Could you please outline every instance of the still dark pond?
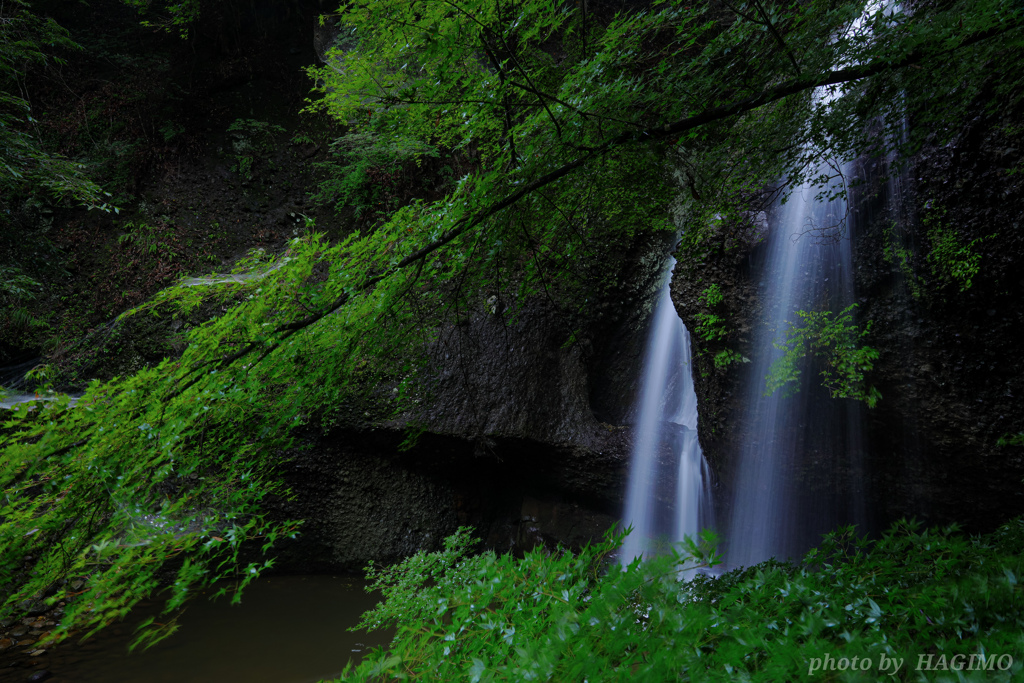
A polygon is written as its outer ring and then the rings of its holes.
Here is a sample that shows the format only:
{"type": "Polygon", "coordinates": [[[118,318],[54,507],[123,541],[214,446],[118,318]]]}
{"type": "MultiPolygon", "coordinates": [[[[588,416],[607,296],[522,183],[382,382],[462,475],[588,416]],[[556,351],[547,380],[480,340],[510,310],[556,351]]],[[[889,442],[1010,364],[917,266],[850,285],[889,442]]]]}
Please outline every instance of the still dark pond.
{"type": "MultiPolygon", "coordinates": [[[[145,605],[123,622],[81,644],[68,642],[48,653],[45,668],[53,674],[47,681],[67,683],[215,683],[242,681],[249,683],[306,683],[335,677],[351,659],[390,640],[390,633],[353,633],[347,629],[357,623],[361,614],[379,602],[379,595],[366,593],[362,580],[324,576],[287,576],[266,578],[246,589],[240,604],[232,606],[226,597],[214,602],[201,598],[193,600],[179,620],[180,631],[148,650],[129,653],[126,647],[140,618],[159,609],[159,604],[145,605]]],[[[19,680],[24,680],[31,670],[21,669],[19,680]]]]}

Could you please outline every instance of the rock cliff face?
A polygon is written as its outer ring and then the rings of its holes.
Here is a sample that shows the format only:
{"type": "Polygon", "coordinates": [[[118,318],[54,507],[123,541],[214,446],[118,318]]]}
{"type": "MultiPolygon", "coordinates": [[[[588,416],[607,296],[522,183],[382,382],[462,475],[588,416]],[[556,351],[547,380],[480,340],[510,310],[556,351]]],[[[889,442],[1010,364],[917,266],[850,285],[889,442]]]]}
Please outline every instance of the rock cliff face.
{"type": "Polygon", "coordinates": [[[910,202],[902,221],[908,228],[902,242],[913,247],[912,270],[901,266],[900,254],[893,252],[892,215],[876,215],[859,239],[857,281],[863,318],[876,320],[870,343],[881,351],[874,378],[884,398],[877,409],[869,412],[868,437],[876,475],[874,504],[890,518],[913,515],[930,523],[958,522],[975,531],[987,531],[1011,516],[1024,514],[1024,448],[999,445],[999,438],[1024,431],[1024,284],[1020,270],[1024,255],[1020,203],[1024,195],[1024,177],[1011,171],[1021,163],[1021,134],[1007,135],[1008,122],[978,117],[962,128],[947,145],[928,147],[915,157],[905,177],[910,202]],[[950,260],[969,261],[969,253],[976,255],[978,271],[969,285],[948,276],[950,260]],[[948,234],[957,234],[956,246],[950,249],[948,234]]]}
{"type": "MultiPolygon", "coordinates": [[[[762,256],[758,248],[768,230],[768,215],[762,212],[751,217],[751,226],[721,228],[700,251],[677,250],[677,263],[671,286],[672,299],[681,318],[691,333],[693,372],[699,411],[698,427],[705,456],[719,476],[719,486],[727,485],[732,478],[728,474],[742,439],[746,438],[742,401],[744,386],[748,374],[746,364],[741,362],[720,368],[713,363],[715,354],[726,349],[737,352],[746,360],[755,356],[754,333],[762,311],[758,282],[762,256]],[[698,316],[713,313],[724,319],[729,333],[725,339],[709,340],[702,334],[698,316]],[[721,303],[711,309],[702,293],[712,284],[718,285],[723,295],[721,303]]],[[[721,490],[717,498],[726,499],[726,490],[721,490]]]]}
{"type": "MultiPolygon", "coordinates": [[[[866,343],[881,353],[869,378],[884,397],[873,410],[865,410],[866,500],[876,530],[901,517],[913,517],[930,524],[960,523],[972,531],[988,531],[1009,517],[1024,513],[1024,448],[997,445],[1001,437],[1024,432],[1024,357],[1024,282],[1019,274],[1024,248],[1019,205],[1023,195],[1020,134],[1006,122],[978,117],[957,133],[948,145],[927,145],[898,177],[887,182],[885,161],[862,161],[856,175],[872,180],[852,193],[855,282],[858,323],[874,321],[866,343]],[[970,286],[950,274],[958,267],[968,270],[973,252],[977,269],[970,286]]],[[[749,366],[735,364],[716,369],[711,357],[723,347],[753,358],[751,329],[762,315],[759,286],[765,253],[754,226],[743,232],[723,230],[707,253],[680,253],[673,284],[673,297],[680,315],[692,331],[698,324],[697,314],[709,311],[700,294],[709,283],[718,283],[725,297],[714,312],[725,319],[731,334],[724,340],[708,344],[695,335],[695,385],[699,402],[701,443],[721,479],[719,499],[727,508],[739,444],[749,438],[741,388],[751,380],[749,366]]]]}
{"type": "Polygon", "coordinates": [[[356,407],[331,431],[307,434],[307,447],[290,454],[285,474],[296,495],[294,502],[279,501],[279,515],[307,519],[303,538],[285,552],[282,565],[293,570],[355,570],[371,561],[394,561],[421,549],[432,550],[460,525],[472,525],[488,547],[522,552],[536,546],[579,546],[599,538],[618,521],[633,436],[627,422],[648,322],[672,236],[666,235],[626,240],[595,272],[593,314],[584,319],[569,316],[549,302],[533,301],[512,317],[496,297],[460,324],[443,328],[428,352],[428,367],[416,392],[420,403],[398,417],[376,420],[356,407]],[[418,435],[412,448],[401,445],[412,432],[418,435]]]}

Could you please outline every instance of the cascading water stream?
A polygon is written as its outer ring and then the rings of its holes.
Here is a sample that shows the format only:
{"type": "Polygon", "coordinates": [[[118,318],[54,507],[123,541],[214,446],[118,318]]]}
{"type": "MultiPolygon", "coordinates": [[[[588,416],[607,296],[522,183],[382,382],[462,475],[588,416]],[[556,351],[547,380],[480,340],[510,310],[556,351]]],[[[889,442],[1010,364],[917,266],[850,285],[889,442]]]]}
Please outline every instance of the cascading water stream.
{"type": "Polygon", "coordinates": [[[709,471],[697,438],[697,403],[691,372],[689,334],[675,310],[669,288],[673,259],[668,267],[651,323],[636,410],[636,438],[632,454],[623,523],[633,527],[622,548],[621,559],[624,566],[640,555],[649,555],[670,544],[678,544],[686,537],[696,539],[701,529],[711,526],[712,513],[709,471]]]}
{"type": "MultiPolygon", "coordinates": [[[[56,401],[56,393],[52,391],[30,391],[33,384],[28,373],[42,363],[42,359],[38,357],[31,360],[0,368],[0,409],[10,409],[20,404],[38,401],[56,401]]],[[[264,277],[277,270],[291,259],[285,256],[276,263],[263,271],[243,273],[215,274],[209,276],[181,278],[176,286],[215,286],[225,284],[238,284],[264,277]]],[[[109,331],[116,327],[122,318],[118,317],[106,323],[98,329],[109,331]]],[[[70,405],[74,406],[84,393],[74,392],[66,394],[71,398],[70,405]]],[[[78,344],[91,338],[87,335],[78,344]]]]}
{"type": "MultiPolygon", "coordinates": [[[[818,542],[821,536],[841,525],[854,524],[864,531],[868,525],[863,466],[862,405],[854,400],[835,400],[820,385],[817,368],[805,363],[796,393],[788,396],[779,391],[765,397],[766,379],[773,361],[782,354],[774,345],[783,340],[789,323],[797,322],[796,310],[841,311],[854,302],[851,232],[853,216],[844,191],[829,201],[821,201],[812,185],[806,184],[795,191],[769,232],[766,260],[762,267],[761,298],[766,304],[756,345],[758,352],[747,382],[746,411],[747,438],[739,456],[725,560],[732,566],[750,565],[771,558],[797,558],[818,542]]],[[[885,15],[896,3],[883,0],[866,4],[863,14],[847,28],[850,35],[866,31],[868,17],[885,15]]],[[[853,162],[839,167],[820,167],[811,175],[821,177],[838,170],[843,182],[853,174],[853,162]]],[[[829,106],[840,95],[838,90],[823,88],[815,91],[816,106],[829,106]]],[[[889,200],[899,199],[899,178],[890,178],[889,200]]]]}
{"type": "Polygon", "coordinates": [[[845,198],[823,203],[815,198],[814,187],[805,186],[794,192],[769,232],[766,256],[762,271],[761,300],[766,303],[755,344],[758,349],[747,384],[745,427],[747,436],[739,456],[726,558],[730,566],[750,565],[771,558],[796,558],[820,540],[821,535],[844,523],[864,525],[861,426],[861,406],[854,401],[833,399],[820,384],[817,368],[803,367],[796,392],[790,395],[780,390],[766,397],[766,377],[773,362],[782,354],[774,345],[783,340],[789,323],[798,321],[796,310],[841,310],[853,302],[853,274],[850,236],[838,228],[848,212],[845,198]]]}
{"type": "MultiPolygon", "coordinates": [[[[57,393],[52,391],[33,391],[35,385],[29,372],[41,364],[42,359],[37,357],[31,360],[0,368],[0,409],[10,409],[20,404],[38,401],[55,401],[58,397],[57,393]]],[[[69,393],[70,405],[74,405],[82,395],[81,393],[69,393]]]]}

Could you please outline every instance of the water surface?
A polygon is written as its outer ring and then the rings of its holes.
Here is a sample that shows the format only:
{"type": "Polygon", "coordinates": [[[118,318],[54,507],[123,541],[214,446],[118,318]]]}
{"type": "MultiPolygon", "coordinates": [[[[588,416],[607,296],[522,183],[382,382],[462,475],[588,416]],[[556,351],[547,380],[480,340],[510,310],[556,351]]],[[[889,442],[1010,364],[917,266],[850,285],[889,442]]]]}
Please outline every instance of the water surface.
{"type": "Polygon", "coordinates": [[[145,616],[159,610],[159,604],[145,604],[126,619],[80,645],[69,642],[50,652],[46,668],[53,673],[52,682],[139,683],[222,683],[242,680],[248,683],[305,683],[336,677],[349,660],[390,641],[391,633],[350,632],[362,613],[379,603],[380,594],[366,594],[363,580],[322,576],[284,576],[265,578],[245,590],[241,603],[232,607],[226,597],[213,602],[202,597],[193,601],[179,619],[180,631],[148,650],[129,653],[127,649],[136,624],[145,616]]]}

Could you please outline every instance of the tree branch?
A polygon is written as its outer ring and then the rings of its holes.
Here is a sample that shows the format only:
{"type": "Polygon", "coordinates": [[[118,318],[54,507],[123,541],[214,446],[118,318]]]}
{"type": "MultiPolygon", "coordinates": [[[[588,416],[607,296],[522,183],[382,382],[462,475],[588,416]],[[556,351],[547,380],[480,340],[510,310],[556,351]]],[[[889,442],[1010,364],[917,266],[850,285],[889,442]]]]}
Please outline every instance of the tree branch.
{"type": "MultiPolygon", "coordinates": [[[[809,76],[798,77],[729,104],[709,108],[695,115],[636,132],[626,132],[607,140],[587,153],[540,177],[473,215],[461,219],[438,239],[416,250],[388,269],[370,277],[359,289],[366,290],[402,269],[425,258],[501,211],[514,205],[527,195],[564,177],[596,157],[630,143],[641,143],[672,137],[758,108],[796,94],[822,86],[852,82],[915,64],[925,59],[954,51],[1021,27],[1023,21],[1015,19],[1002,25],[966,35],[956,47],[946,50],[919,48],[896,60],[878,59],[869,63],[809,76]]],[[[317,322],[340,308],[351,298],[347,291],[321,311],[275,328],[275,333],[286,332],[285,337],[273,344],[260,356],[260,361],[280,346],[282,342],[296,332],[317,322]]],[[[250,345],[224,358],[219,364],[223,367],[261,347],[260,343],[250,345]]]]}
{"type": "Polygon", "coordinates": [[[761,19],[761,21],[741,11],[733,5],[726,3],[726,6],[736,15],[752,23],[758,24],[767,28],[788,58],[793,66],[798,77],[802,76],[802,70],[793,54],[761,5],[757,0],[752,0],[752,3],[761,19]]]}

